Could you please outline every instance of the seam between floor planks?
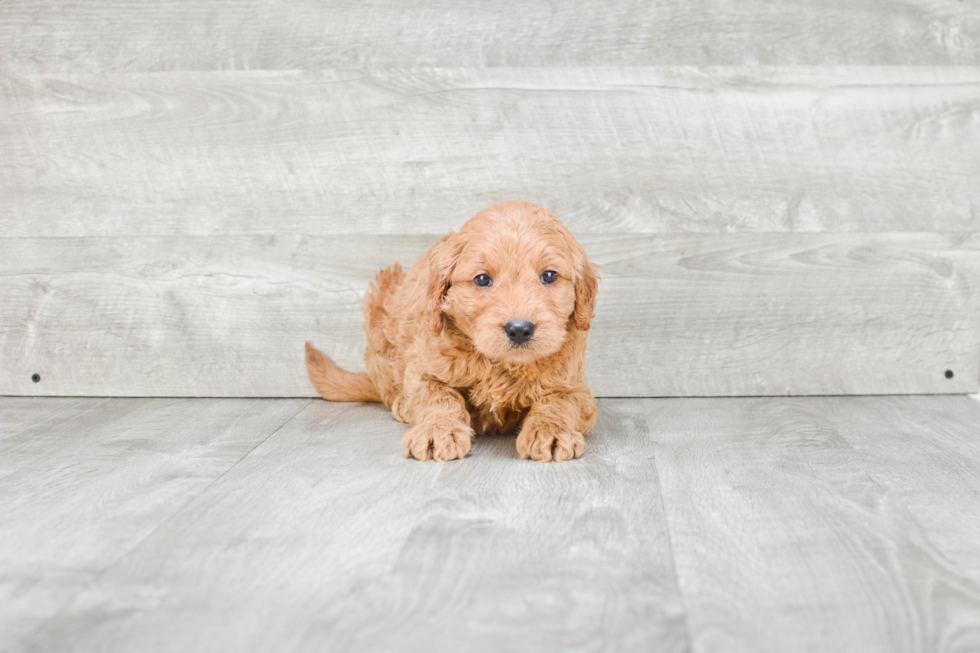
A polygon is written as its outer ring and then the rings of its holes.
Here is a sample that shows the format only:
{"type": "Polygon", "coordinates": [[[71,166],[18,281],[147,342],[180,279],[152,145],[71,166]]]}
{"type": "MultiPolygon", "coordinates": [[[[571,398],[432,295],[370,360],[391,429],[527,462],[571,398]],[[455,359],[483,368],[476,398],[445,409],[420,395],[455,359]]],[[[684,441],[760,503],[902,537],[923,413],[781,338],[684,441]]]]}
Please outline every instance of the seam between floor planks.
{"type": "MultiPolygon", "coordinates": [[[[23,455],[23,450],[36,439],[43,446],[43,440],[51,429],[61,430],[81,428],[83,434],[105,431],[110,433],[118,429],[117,424],[121,420],[137,419],[134,435],[138,442],[141,433],[148,428],[147,419],[161,411],[166,417],[166,406],[176,404],[215,406],[242,404],[243,400],[227,399],[194,399],[178,400],[159,398],[84,398],[72,400],[53,398],[46,402],[42,399],[32,398],[10,398],[0,398],[0,427],[10,423],[22,425],[7,433],[5,427],[0,433],[0,444],[3,436],[15,439],[30,436],[27,440],[3,452],[8,461],[19,452],[23,455]],[[52,414],[45,414],[43,422],[47,425],[46,429],[31,436],[31,431],[35,429],[35,421],[23,422],[18,416],[16,407],[18,403],[30,404],[39,411],[44,409],[44,404],[62,403],[66,404],[52,414]],[[96,413],[89,413],[89,417],[102,425],[94,428],[85,422],[78,426],[77,418],[70,421],[53,419],[59,417],[70,417],[69,412],[92,409],[96,413]],[[114,402],[122,402],[129,410],[124,412],[112,411],[108,419],[100,416],[97,411],[100,407],[111,408],[114,402]],[[11,413],[2,399],[7,400],[16,406],[11,413]]],[[[133,552],[165,523],[174,517],[190,503],[238,464],[273,434],[279,430],[309,404],[310,400],[298,400],[302,405],[288,417],[278,424],[257,444],[244,453],[236,460],[230,461],[225,469],[198,491],[187,498],[159,523],[154,526],[134,543],[124,542],[125,549],[112,548],[111,543],[100,542],[101,551],[94,551],[96,558],[80,564],[95,567],[96,571],[91,577],[63,591],[64,597],[59,601],[60,605],[51,610],[26,632],[12,637],[26,643],[46,625],[63,613],[74,600],[133,552]],[[108,564],[98,564],[98,557],[108,558],[108,564]]],[[[8,473],[1,475],[0,482],[7,481],[31,465],[31,462],[48,461],[58,456],[43,455],[34,457],[19,466],[15,464],[8,473]]],[[[176,432],[187,431],[191,422],[177,422],[179,423],[156,436],[165,438],[176,432]]],[[[217,446],[224,447],[229,443],[221,444],[219,428],[212,437],[203,443],[209,447],[217,446]]],[[[270,417],[274,415],[274,404],[282,405],[297,402],[297,400],[275,400],[270,406],[270,417]]],[[[244,431],[240,436],[247,436],[248,425],[244,422],[236,426],[236,433],[244,431]]],[[[16,575],[8,579],[12,589],[16,589],[18,580],[16,575]]],[[[181,484],[178,480],[170,478],[168,472],[167,485],[172,486],[181,484]]],[[[120,505],[111,508],[123,508],[132,513],[131,507],[124,502],[120,505]]],[[[138,512],[130,517],[132,522],[137,522],[140,516],[138,512]]],[[[264,419],[263,415],[259,413],[253,417],[257,421],[264,419]]],[[[188,452],[181,448],[180,456],[185,459],[188,452]]],[[[146,468],[146,464],[137,460],[137,467],[146,468]]],[[[55,587],[41,591],[56,592],[60,589],[55,587]]],[[[151,500],[159,501],[151,493],[147,496],[151,500]]],[[[169,473],[187,471],[176,468],[169,473]]],[[[46,579],[40,578],[42,586],[46,579]]],[[[61,456],[72,455],[63,452],[61,456]]],[[[83,572],[83,567],[79,567],[79,572],[83,572]]],[[[132,426],[126,433],[133,431],[132,426]]],[[[43,470],[40,476],[46,476],[43,470]]],[[[93,557],[91,550],[88,557],[93,557]]],[[[21,616],[30,618],[29,614],[21,616]]],[[[193,466],[189,470],[194,473],[193,466]]]]}
{"type": "Polygon", "coordinates": [[[69,597],[58,611],[36,627],[27,638],[29,640],[33,637],[47,625],[59,617],[78,596],[117,566],[121,564],[132,555],[149,539],[166,524],[180,515],[186,507],[195,501],[204,494],[216,483],[248,457],[298,415],[314,400],[310,399],[290,417],[264,439],[253,447],[243,456],[237,460],[199,492],[191,497],[165,519],[158,524],[127,551],[121,555],[111,564],[106,567],[85,586],[79,588],[77,593],[73,596],[69,597]]]}
{"type": "MultiPolygon", "coordinates": [[[[121,564],[138,550],[143,544],[168,523],[180,516],[186,507],[195,501],[248,457],[278,432],[314,401],[310,399],[305,403],[291,416],[271,433],[254,446],[244,455],[233,463],[224,471],[196,494],[188,498],[184,503],[158,524],[127,551],[119,556],[112,564],[106,567],[84,587],[80,588],[78,594],[82,593],[89,587],[97,582],[114,568],[121,564]]],[[[58,618],[77,596],[77,594],[67,601],[58,612],[37,626],[28,638],[32,637],[49,623],[58,618]]]]}
{"type": "MultiPolygon", "coordinates": [[[[690,620],[690,611],[688,605],[688,600],[683,591],[680,576],[678,572],[678,563],[675,551],[675,539],[671,528],[665,501],[665,489],[663,485],[663,473],[656,452],[657,442],[648,424],[648,434],[650,438],[650,458],[653,462],[658,482],[658,495],[660,512],[665,518],[667,525],[666,531],[668,548],[674,574],[674,584],[676,592],[684,607],[683,615],[684,627],[688,653],[695,653],[696,651],[692,634],[690,620]]],[[[597,399],[597,406],[601,407],[604,399],[597,399]]]]}

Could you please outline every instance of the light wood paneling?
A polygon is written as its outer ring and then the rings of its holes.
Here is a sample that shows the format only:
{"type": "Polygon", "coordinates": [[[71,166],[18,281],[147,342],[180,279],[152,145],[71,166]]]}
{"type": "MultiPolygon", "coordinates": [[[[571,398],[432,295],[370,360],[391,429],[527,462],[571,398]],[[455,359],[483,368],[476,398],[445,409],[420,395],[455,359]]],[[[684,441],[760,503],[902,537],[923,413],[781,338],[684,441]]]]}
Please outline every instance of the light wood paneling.
{"type": "Polygon", "coordinates": [[[714,399],[646,401],[641,404],[654,441],[680,586],[685,601],[693,651],[747,652],[824,651],[860,652],[971,651],[980,649],[980,586],[975,543],[980,502],[976,439],[970,446],[964,436],[978,433],[980,406],[966,397],[838,397],[785,399],[714,399]]]}
{"type": "Polygon", "coordinates": [[[199,497],[37,631],[24,650],[185,651],[203,648],[218,651],[602,651],[688,651],[686,630],[647,432],[629,411],[603,408],[585,459],[550,466],[518,460],[512,436],[478,439],[471,458],[446,465],[403,459],[399,439],[405,428],[380,407],[316,401],[263,443],[199,497]]]}
{"type": "MultiPolygon", "coordinates": [[[[90,584],[139,547],[141,543],[310,402],[306,400],[124,399],[56,399],[0,398],[0,650],[14,651],[39,627],[51,620],[90,584]]],[[[72,647],[64,642],[56,648],[67,651],[72,647]]]]}
{"type": "Polygon", "coordinates": [[[980,68],[735,68],[609,68],[128,74],[0,77],[0,233],[15,236],[445,233],[495,201],[526,198],[552,209],[575,233],[662,232],[980,231],[980,128],[980,68]]]}
{"type": "MultiPolygon", "coordinates": [[[[670,396],[975,392],[980,382],[980,297],[980,241],[975,234],[849,234],[612,235],[582,237],[591,258],[606,267],[589,343],[587,379],[599,396],[670,396]]],[[[312,396],[303,361],[303,340],[310,339],[349,369],[361,369],[364,343],[359,302],[376,270],[397,260],[409,263],[435,240],[433,236],[285,236],[273,237],[0,238],[0,324],[0,394],[239,396],[312,396]]]]}
{"type": "Polygon", "coordinates": [[[951,0],[907,0],[885,3],[868,0],[803,0],[787,3],[747,0],[731,2],[725,0],[636,2],[632,0],[530,0],[495,2],[441,0],[421,4],[394,1],[272,2],[265,0],[166,0],[151,2],[8,0],[0,4],[0,64],[21,73],[246,69],[304,69],[343,66],[401,67],[412,66],[517,66],[703,64],[932,64],[980,64],[980,12],[974,2],[951,0]]]}

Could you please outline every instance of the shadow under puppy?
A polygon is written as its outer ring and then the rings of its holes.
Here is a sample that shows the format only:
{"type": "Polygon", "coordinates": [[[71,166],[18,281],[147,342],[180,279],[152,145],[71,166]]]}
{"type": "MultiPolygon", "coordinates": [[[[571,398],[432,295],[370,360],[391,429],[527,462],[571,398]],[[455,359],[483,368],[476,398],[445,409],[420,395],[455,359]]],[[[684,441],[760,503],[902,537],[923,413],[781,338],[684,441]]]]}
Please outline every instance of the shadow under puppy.
{"type": "Polygon", "coordinates": [[[585,433],[596,422],[596,403],[583,379],[587,333],[594,313],[598,276],[584,249],[552,213],[529,202],[496,203],[432,245],[405,274],[398,263],[379,272],[363,302],[368,343],[365,355],[367,374],[345,372],[307,342],[306,361],[310,379],[323,398],[334,401],[380,401],[392,409],[395,419],[413,425],[402,440],[405,457],[446,461],[467,456],[474,433],[505,432],[521,424],[516,445],[522,459],[565,461],[582,455],[585,433]]]}

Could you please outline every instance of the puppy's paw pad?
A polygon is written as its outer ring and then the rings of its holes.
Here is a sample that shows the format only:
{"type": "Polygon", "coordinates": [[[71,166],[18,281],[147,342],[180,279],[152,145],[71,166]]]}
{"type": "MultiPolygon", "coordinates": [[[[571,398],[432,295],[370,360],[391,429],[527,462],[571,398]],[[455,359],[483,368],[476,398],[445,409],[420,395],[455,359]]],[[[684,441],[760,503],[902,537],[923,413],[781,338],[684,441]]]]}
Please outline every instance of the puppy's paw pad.
{"type": "Polygon", "coordinates": [[[405,458],[412,457],[422,461],[431,460],[442,462],[466,457],[470,451],[472,438],[474,433],[472,429],[464,424],[442,425],[434,425],[422,424],[411,428],[404,436],[402,441],[405,458]]]}
{"type": "Polygon", "coordinates": [[[531,459],[541,462],[555,461],[562,462],[580,457],[584,449],[584,438],[581,433],[563,429],[554,425],[527,423],[521,430],[517,439],[517,451],[522,459],[531,459]]]}

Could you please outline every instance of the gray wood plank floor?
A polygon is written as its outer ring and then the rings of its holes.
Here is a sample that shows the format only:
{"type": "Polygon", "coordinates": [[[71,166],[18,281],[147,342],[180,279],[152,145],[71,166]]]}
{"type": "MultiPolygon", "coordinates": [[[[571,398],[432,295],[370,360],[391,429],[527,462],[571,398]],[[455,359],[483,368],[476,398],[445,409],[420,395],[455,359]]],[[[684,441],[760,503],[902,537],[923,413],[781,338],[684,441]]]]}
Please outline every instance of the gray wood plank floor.
{"type": "Polygon", "coordinates": [[[481,438],[467,460],[442,465],[402,459],[398,439],[404,429],[380,406],[303,400],[85,399],[0,398],[0,649],[7,651],[696,651],[977,651],[980,639],[980,403],[966,396],[599,400],[600,417],[581,460],[557,466],[518,460],[512,436],[481,438]]]}
{"type": "Polygon", "coordinates": [[[133,549],[310,401],[301,399],[268,401],[228,400],[51,399],[1,398],[0,403],[0,589],[0,650],[6,650],[65,607],[67,601],[131,553],[133,549]]]}

